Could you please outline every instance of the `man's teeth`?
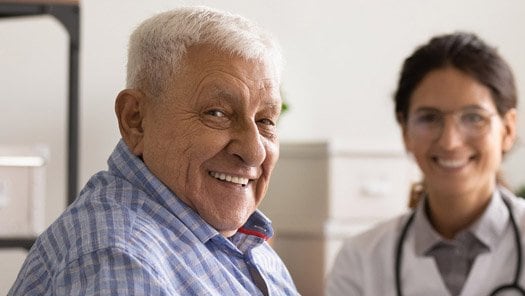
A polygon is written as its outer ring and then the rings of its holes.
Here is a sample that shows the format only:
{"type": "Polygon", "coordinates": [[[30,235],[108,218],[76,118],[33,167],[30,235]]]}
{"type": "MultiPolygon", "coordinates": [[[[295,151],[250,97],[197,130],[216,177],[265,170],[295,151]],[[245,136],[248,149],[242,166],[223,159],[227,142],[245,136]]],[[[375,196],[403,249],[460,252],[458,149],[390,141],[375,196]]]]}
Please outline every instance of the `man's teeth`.
{"type": "Polygon", "coordinates": [[[247,185],[249,180],[248,178],[239,177],[235,176],[227,175],[223,173],[214,172],[210,172],[210,175],[220,180],[235,183],[241,185],[247,185]]]}
{"type": "Polygon", "coordinates": [[[458,168],[466,164],[468,160],[458,159],[447,160],[443,159],[438,159],[438,163],[442,166],[449,168],[458,168]]]}

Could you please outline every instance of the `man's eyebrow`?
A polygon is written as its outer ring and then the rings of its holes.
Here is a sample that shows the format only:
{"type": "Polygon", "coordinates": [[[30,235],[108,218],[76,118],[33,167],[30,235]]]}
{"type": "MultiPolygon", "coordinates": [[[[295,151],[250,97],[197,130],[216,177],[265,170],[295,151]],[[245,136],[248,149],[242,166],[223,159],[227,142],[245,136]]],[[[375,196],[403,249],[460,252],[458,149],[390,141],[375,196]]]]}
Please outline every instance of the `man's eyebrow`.
{"type": "Polygon", "coordinates": [[[269,101],[264,104],[267,108],[271,109],[280,110],[282,107],[282,103],[277,103],[273,101],[269,101]]]}
{"type": "Polygon", "coordinates": [[[220,99],[237,100],[238,98],[238,96],[234,95],[233,94],[222,89],[220,89],[216,92],[215,96],[220,99]]]}
{"type": "Polygon", "coordinates": [[[236,101],[240,99],[237,95],[233,94],[230,92],[219,87],[214,87],[209,90],[205,92],[205,97],[212,100],[217,101],[236,101]]]}

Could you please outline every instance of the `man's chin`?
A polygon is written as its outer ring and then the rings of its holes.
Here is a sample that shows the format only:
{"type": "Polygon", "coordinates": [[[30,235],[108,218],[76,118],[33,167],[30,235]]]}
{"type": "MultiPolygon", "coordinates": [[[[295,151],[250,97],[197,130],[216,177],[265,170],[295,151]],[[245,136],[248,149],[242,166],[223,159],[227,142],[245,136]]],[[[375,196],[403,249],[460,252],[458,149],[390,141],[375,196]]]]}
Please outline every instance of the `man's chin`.
{"type": "Polygon", "coordinates": [[[226,219],[221,222],[223,223],[215,223],[214,228],[225,237],[230,237],[235,234],[238,230],[240,228],[245,224],[249,216],[246,216],[241,219],[239,218],[235,219],[229,218],[231,219],[224,218],[226,219]]]}

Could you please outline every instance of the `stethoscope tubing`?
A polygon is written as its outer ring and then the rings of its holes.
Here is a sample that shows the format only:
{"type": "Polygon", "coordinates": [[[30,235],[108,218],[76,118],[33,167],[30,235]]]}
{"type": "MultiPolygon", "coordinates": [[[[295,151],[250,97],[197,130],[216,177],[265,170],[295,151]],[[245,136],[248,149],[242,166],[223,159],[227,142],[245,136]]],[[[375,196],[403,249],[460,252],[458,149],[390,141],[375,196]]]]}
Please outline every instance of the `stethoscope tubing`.
{"type": "MultiPolygon", "coordinates": [[[[521,295],[525,295],[525,291],[523,287],[520,286],[518,282],[521,275],[522,267],[522,247],[519,229],[510,206],[509,202],[503,199],[503,201],[508,211],[510,220],[514,235],[517,252],[517,264],[514,278],[512,283],[499,286],[494,289],[489,296],[493,296],[503,291],[508,290],[514,290],[519,291],[521,295]]],[[[403,245],[410,227],[415,217],[415,211],[413,211],[404,225],[397,242],[395,253],[396,254],[395,261],[395,274],[396,296],[402,296],[401,270],[403,251],[403,245]]]]}

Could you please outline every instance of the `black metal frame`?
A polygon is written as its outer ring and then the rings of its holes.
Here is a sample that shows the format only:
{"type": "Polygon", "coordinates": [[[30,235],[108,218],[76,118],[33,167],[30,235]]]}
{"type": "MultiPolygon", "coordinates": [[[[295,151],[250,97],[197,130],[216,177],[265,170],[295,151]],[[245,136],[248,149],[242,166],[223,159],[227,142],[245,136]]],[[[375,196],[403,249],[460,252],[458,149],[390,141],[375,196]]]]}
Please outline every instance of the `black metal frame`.
{"type": "MultiPolygon", "coordinates": [[[[68,204],[73,202],[78,192],[78,170],[79,148],[79,101],[78,97],[79,81],[79,57],[80,35],[80,8],[78,4],[56,4],[34,3],[22,3],[13,1],[11,2],[0,2],[0,18],[42,15],[50,15],[56,18],[66,29],[69,35],[69,70],[68,93],[68,119],[67,140],[68,144],[67,155],[67,186],[66,191],[68,204]]],[[[20,247],[29,250],[34,242],[34,238],[22,238],[0,239],[0,248],[9,248],[20,247]]]]}

